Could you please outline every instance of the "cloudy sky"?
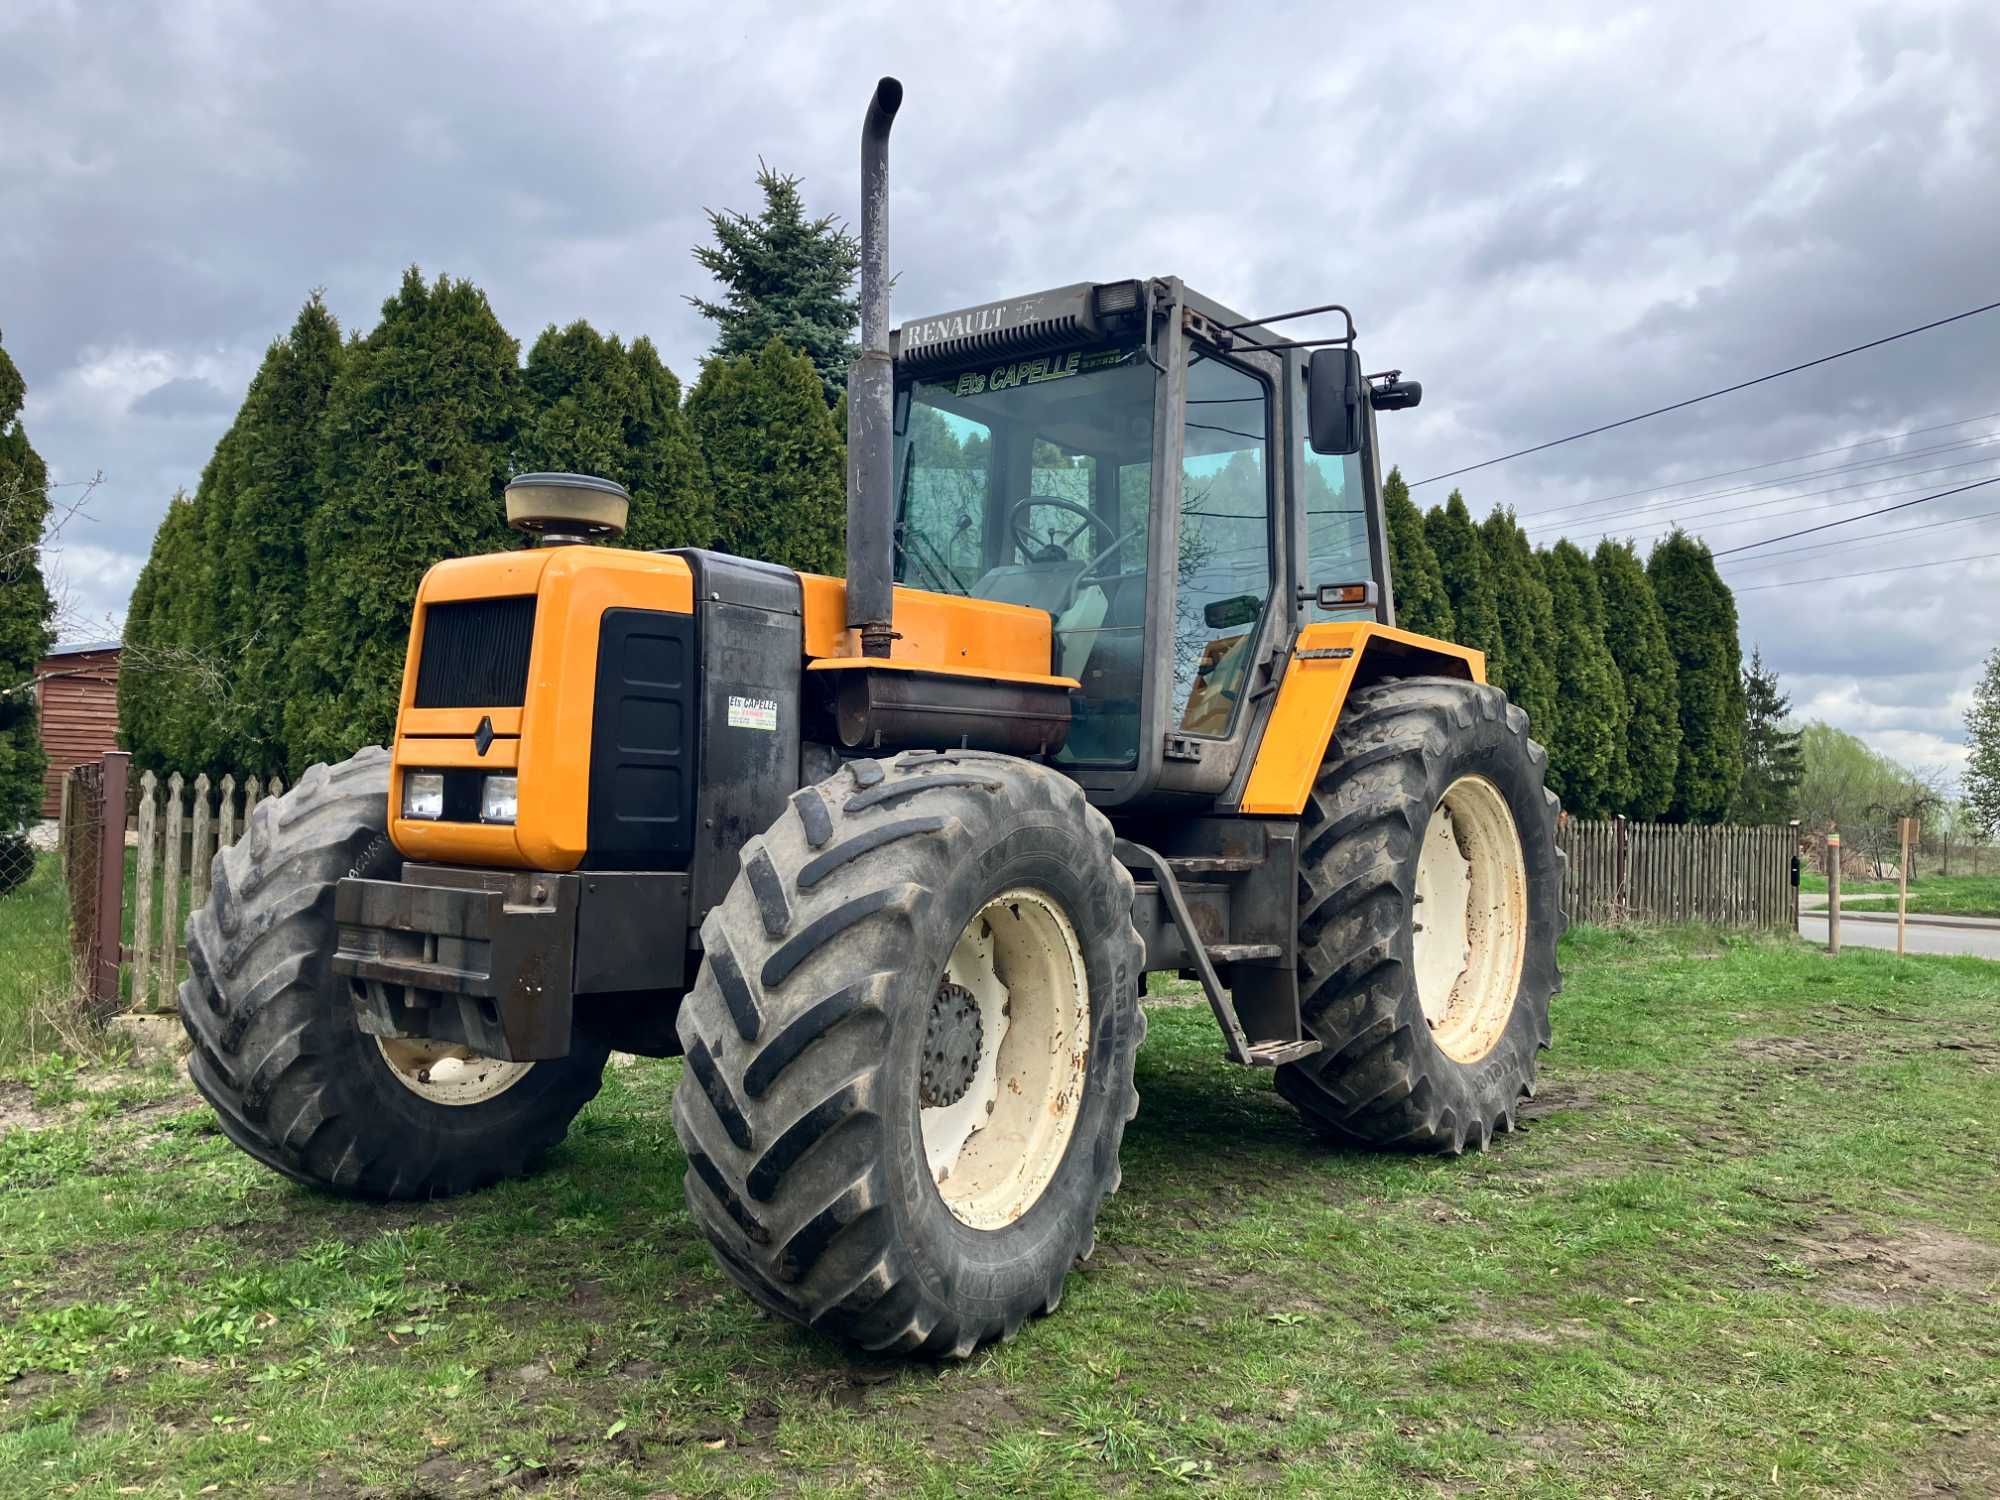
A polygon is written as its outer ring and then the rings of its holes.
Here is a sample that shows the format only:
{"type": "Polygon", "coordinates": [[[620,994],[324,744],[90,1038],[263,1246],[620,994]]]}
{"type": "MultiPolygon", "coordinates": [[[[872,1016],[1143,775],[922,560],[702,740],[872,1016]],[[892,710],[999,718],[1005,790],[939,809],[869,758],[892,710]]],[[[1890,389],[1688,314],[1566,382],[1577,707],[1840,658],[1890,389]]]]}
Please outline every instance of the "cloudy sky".
{"type": "MultiPolygon", "coordinates": [[[[854,217],[858,116],[877,74],[897,73],[908,89],[894,144],[893,218],[898,318],[1081,279],[1171,273],[1253,315],[1337,298],[1355,307],[1369,368],[1399,366],[1426,385],[1423,408],[1383,419],[1384,458],[1419,479],[2000,299],[2000,10],[1986,0],[1856,5],[1827,0],[1400,6],[983,3],[979,7],[611,4],[10,4],[0,9],[0,335],[30,384],[29,434],[62,482],[105,478],[50,550],[83,612],[98,619],[121,610],[170,494],[193,483],[267,345],[318,286],[347,329],[366,329],[407,264],[475,279],[517,338],[574,318],[655,341],[690,378],[709,339],[682,296],[710,289],[690,257],[706,207],[754,207],[757,157],[803,176],[814,208],[854,217]]],[[[2000,474],[2000,311],[1723,399],[1462,477],[1474,511],[1511,503],[1540,537],[1656,536],[1677,519],[1724,549],[2000,474]]],[[[1724,559],[1752,643],[1781,671],[1797,705],[1914,764],[1961,764],[1962,716],[1980,658],[2000,640],[2000,557],[1998,485],[1724,559]],[[1951,565],[1800,584],[1940,558],[1951,565]]]]}

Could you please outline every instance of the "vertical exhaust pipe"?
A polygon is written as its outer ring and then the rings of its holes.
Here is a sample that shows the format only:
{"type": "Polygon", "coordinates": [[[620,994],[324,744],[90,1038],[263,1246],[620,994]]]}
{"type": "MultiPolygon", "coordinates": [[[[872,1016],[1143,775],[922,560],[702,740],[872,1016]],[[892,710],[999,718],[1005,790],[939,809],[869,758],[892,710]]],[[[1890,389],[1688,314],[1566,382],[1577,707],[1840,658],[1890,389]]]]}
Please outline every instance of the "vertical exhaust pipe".
{"type": "Polygon", "coordinates": [[[848,376],[847,578],[847,625],[859,632],[863,656],[888,658],[892,639],[893,473],[893,373],[889,345],[889,282],[887,256],[888,182],[888,136],[904,92],[899,80],[886,77],[878,82],[864,121],[861,143],[862,189],[861,246],[861,347],[848,376]]]}

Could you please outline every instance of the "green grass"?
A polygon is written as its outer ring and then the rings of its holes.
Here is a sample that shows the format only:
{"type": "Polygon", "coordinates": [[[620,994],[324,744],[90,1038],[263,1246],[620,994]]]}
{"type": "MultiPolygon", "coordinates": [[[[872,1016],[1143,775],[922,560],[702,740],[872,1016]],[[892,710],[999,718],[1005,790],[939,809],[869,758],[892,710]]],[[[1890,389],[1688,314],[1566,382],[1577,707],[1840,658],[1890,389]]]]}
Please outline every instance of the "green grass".
{"type": "Polygon", "coordinates": [[[58,858],[43,854],[26,882],[0,897],[0,1066],[31,1062],[62,1048],[62,1036],[50,1021],[73,992],[71,959],[65,936],[67,931],[66,900],[58,858]]]}
{"type": "MultiPolygon", "coordinates": [[[[1929,876],[1912,882],[1909,889],[1907,911],[1917,913],[2000,918],[2000,876],[1929,876]]],[[[1863,899],[1851,899],[1853,892],[1843,884],[1842,908],[1863,911],[1895,911],[1895,883],[1887,883],[1887,900],[1870,894],[1878,888],[1871,884],[1863,894],[1863,899]]]]}
{"type": "Polygon", "coordinates": [[[1157,1003],[1140,1065],[1141,1112],[1126,1137],[1123,1184],[1058,1314],[958,1367],[865,1362],[758,1312],[715,1269],[682,1204],[668,1103],[678,1063],[618,1069],[541,1175],[448,1204],[348,1205],[293,1186],[239,1156],[172,1076],[120,1074],[111,1092],[56,1067],[0,1091],[0,1496],[477,1494],[517,1482],[554,1495],[1162,1494],[1643,1496],[1994,1493],[2000,1468],[2000,968],[1975,960],[1823,955],[1792,942],[1582,931],[1571,935],[1543,1088],[1520,1131],[1482,1155],[1444,1161],[1335,1151],[1308,1141],[1264,1076],[1224,1065],[1204,1006],[1157,1003]]]}

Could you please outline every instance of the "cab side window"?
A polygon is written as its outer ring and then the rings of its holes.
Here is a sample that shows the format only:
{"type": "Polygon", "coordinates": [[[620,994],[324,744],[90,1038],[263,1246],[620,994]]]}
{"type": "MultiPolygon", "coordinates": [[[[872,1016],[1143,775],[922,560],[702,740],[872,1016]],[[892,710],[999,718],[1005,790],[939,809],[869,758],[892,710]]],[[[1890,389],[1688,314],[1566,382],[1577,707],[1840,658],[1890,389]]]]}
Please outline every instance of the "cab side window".
{"type": "Polygon", "coordinates": [[[1186,734],[1227,735],[1247,681],[1256,634],[1272,589],[1274,562],[1270,521],[1269,389],[1260,378],[1198,351],[1189,357],[1173,638],[1173,690],[1170,723],[1186,734]]]}
{"type": "MultiPolygon", "coordinates": [[[[1304,446],[1304,504],[1307,533],[1307,558],[1304,587],[1315,590],[1324,585],[1366,582],[1373,579],[1360,455],[1320,455],[1307,442],[1304,446]]],[[[1313,602],[1306,606],[1305,623],[1333,620],[1367,620],[1375,618],[1375,609],[1365,606],[1328,610],[1313,602]]]]}

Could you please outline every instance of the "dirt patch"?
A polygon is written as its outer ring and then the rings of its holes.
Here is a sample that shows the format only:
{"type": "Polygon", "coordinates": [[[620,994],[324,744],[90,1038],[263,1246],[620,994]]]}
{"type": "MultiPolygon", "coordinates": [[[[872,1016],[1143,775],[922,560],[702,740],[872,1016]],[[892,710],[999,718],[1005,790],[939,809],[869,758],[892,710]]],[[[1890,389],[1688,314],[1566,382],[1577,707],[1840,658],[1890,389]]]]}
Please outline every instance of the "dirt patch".
{"type": "Polygon", "coordinates": [[[1857,1047],[1843,1046],[1833,1039],[1795,1036],[1740,1037],[1731,1044],[1737,1052],[1750,1059],[1771,1064],[1796,1076],[1812,1076],[1835,1072],[1846,1073],[1860,1060],[1861,1054],[1857,1047]]]}
{"type": "Polygon", "coordinates": [[[1579,1083],[1555,1080],[1541,1082],[1532,1098],[1523,1099],[1516,1112],[1517,1124],[1538,1121],[1560,1112],[1594,1110],[1604,1102],[1599,1094],[1579,1083]]]}
{"type": "Polygon", "coordinates": [[[904,1413],[908,1432],[930,1452],[943,1456],[984,1454],[998,1436],[1029,1421],[1031,1416],[1015,1399],[1014,1393],[1002,1387],[941,1382],[932,1399],[904,1413]]]}
{"type": "Polygon", "coordinates": [[[1939,1441],[1927,1445],[1912,1466],[1910,1495],[1917,1497],[1967,1497],[2000,1495],[2000,1437],[1990,1430],[1968,1423],[1963,1429],[1942,1431],[1939,1441]]]}
{"type": "Polygon", "coordinates": [[[1957,1296],[1987,1305],[2000,1305],[2000,1246],[1938,1228],[1907,1226],[1891,1234],[1875,1234],[1845,1220],[1823,1222],[1810,1233],[1782,1237],[1772,1259],[1780,1277],[1796,1278],[1812,1295],[1843,1305],[1878,1311],[1957,1296]]]}
{"type": "MultiPolygon", "coordinates": [[[[1982,1071],[2000,1070],[2000,1041],[1976,1037],[1856,1032],[1807,1037],[1797,1036],[1738,1038],[1732,1045],[1741,1055],[1799,1077],[1816,1077],[1849,1073],[1860,1064],[1890,1056],[1905,1056],[1943,1051],[1968,1055],[1974,1067],[1982,1071]]],[[[1924,1019],[1871,1013],[1868,1019],[1918,1021],[1924,1019]]]]}
{"type": "Polygon", "coordinates": [[[1531,1344],[1544,1347],[1552,1347],[1596,1340],[1604,1334],[1604,1327],[1579,1318],[1562,1319],[1545,1324],[1532,1324],[1499,1318],[1472,1317],[1453,1320],[1453,1331],[1469,1342],[1490,1342],[1505,1345],[1531,1344]]]}

